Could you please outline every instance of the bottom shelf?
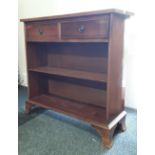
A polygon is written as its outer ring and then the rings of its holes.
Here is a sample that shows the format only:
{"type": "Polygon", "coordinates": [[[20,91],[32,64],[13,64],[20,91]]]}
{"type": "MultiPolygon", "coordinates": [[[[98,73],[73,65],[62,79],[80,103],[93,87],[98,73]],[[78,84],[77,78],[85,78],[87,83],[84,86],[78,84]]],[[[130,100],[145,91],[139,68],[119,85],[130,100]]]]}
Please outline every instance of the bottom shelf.
{"type": "Polygon", "coordinates": [[[28,102],[29,102],[32,104],[33,104],[46,108],[59,112],[69,115],[74,117],[88,122],[91,123],[100,125],[106,122],[106,113],[105,108],[98,107],[93,105],[85,104],[77,102],[64,99],[51,95],[46,94],[42,94],[42,95],[31,98],[28,102]]]}

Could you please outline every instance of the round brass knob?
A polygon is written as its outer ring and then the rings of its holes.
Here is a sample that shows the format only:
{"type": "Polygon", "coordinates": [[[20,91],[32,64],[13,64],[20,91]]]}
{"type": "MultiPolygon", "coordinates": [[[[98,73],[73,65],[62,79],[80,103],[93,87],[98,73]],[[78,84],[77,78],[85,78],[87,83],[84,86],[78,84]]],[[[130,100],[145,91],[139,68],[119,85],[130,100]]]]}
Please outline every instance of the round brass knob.
{"type": "Polygon", "coordinates": [[[81,33],[85,31],[85,29],[84,25],[81,25],[78,30],[80,31],[78,32],[82,32],[81,33]]]}

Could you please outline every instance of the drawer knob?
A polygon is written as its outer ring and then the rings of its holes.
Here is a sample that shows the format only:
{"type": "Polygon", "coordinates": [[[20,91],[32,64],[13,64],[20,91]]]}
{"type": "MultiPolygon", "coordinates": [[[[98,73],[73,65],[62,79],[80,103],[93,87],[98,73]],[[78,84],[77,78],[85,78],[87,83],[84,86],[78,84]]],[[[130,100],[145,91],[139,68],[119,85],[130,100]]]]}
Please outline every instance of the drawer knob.
{"type": "Polygon", "coordinates": [[[78,30],[80,31],[78,32],[82,32],[81,33],[85,31],[85,29],[84,25],[81,25],[78,30]]]}
{"type": "Polygon", "coordinates": [[[38,31],[40,35],[43,35],[43,31],[39,26],[38,31]]]}

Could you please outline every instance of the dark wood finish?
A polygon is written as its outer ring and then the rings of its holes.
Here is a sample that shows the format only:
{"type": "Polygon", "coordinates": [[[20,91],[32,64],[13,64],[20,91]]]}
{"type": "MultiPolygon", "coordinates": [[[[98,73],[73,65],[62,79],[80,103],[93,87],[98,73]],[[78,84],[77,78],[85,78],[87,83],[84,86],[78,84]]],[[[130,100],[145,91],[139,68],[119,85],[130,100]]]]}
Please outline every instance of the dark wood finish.
{"type": "MultiPolygon", "coordinates": [[[[89,42],[94,43],[100,43],[98,42],[103,43],[108,43],[109,41],[110,40],[103,38],[105,39],[61,39],[63,38],[55,40],[49,41],[45,41],[46,42],[61,43],[91,43],[89,42]]],[[[43,41],[41,41],[37,40],[39,41],[27,40],[27,42],[45,42],[43,41]]]]}
{"type": "Polygon", "coordinates": [[[94,126],[93,124],[93,126],[100,135],[102,139],[102,144],[107,147],[110,148],[112,147],[112,139],[114,132],[116,128],[116,125],[110,130],[106,128],[101,128],[97,126],[94,126]]]}
{"type": "Polygon", "coordinates": [[[29,73],[28,71],[29,85],[29,98],[36,96],[37,96],[42,93],[47,93],[48,89],[48,81],[43,78],[45,77],[41,76],[38,76],[40,75],[33,73],[29,73]]]}
{"type": "Polygon", "coordinates": [[[112,147],[112,140],[116,127],[119,126],[119,128],[120,128],[122,132],[126,130],[125,120],[126,116],[126,112],[122,112],[116,117],[114,118],[116,119],[112,119],[114,120],[110,122],[107,126],[103,127],[101,127],[94,125],[93,126],[100,135],[102,139],[102,144],[107,147],[110,148],[112,147]]]}
{"type": "Polygon", "coordinates": [[[26,25],[26,35],[27,41],[36,41],[45,42],[49,42],[53,40],[58,39],[59,32],[58,31],[58,25],[57,23],[43,22],[45,23],[40,22],[36,22],[34,23],[30,23],[26,25]]]}
{"type": "Polygon", "coordinates": [[[112,14],[111,17],[110,37],[109,44],[108,54],[110,55],[108,58],[108,72],[107,91],[107,119],[108,119],[113,115],[120,113],[124,108],[120,103],[122,103],[122,87],[121,89],[122,83],[122,74],[123,48],[123,44],[124,36],[123,38],[124,26],[124,20],[117,15],[112,14]]]}
{"type": "Polygon", "coordinates": [[[107,73],[107,66],[108,62],[107,57],[108,51],[107,53],[108,48],[108,44],[98,43],[56,43],[54,45],[52,44],[48,44],[44,47],[46,47],[48,52],[47,55],[47,65],[52,67],[65,68],[75,70],[79,70],[88,72],[88,71],[92,72],[103,73],[107,73]]]}
{"type": "Polygon", "coordinates": [[[99,89],[91,87],[78,84],[67,82],[66,81],[50,80],[49,83],[49,93],[59,96],[60,96],[77,101],[89,104],[96,105],[103,107],[107,106],[106,105],[106,91],[104,91],[102,87],[102,89],[99,89]],[[76,93],[79,92],[81,93],[76,93]]]}
{"type": "Polygon", "coordinates": [[[90,123],[98,131],[102,138],[103,144],[108,147],[112,147],[112,138],[116,127],[118,126],[121,131],[125,131],[126,128],[125,123],[126,112],[124,110],[124,91],[122,91],[122,69],[123,47],[124,20],[132,14],[130,13],[114,9],[108,9],[110,10],[105,10],[60,16],[46,17],[27,19],[22,19],[25,23],[25,30],[26,52],[27,61],[28,83],[28,99],[26,102],[25,111],[29,113],[33,105],[36,105],[72,116],[90,123]]]}
{"type": "Polygon", "coordinates": [[[109,16],[104,16],[104,17],[100,19],[86,20],[77,21],[63,22],[61,27],[61,31],[62,39],[106,39],[108,38],[109,28],[109,16]]]}
{"type": "Polygon", "coordinates": [[[63,19],[67,20],[65,19],[76,17],[81,17],[85,16],[87,17],[100,15],[111,14],[111,13],[113,14],[117,14],[121,17],[123,18],[127,18],[133,15],[135,15],[131,12],[125,11],[118,9],[103,9],[105,10],[100,10],[92,11],[77,13],[70,14],[60,15],[51,16],[41,17],[30,18],[24,19],[19,20],[23,22],[37,21],[52,20],[63,19]]]}
{"type": "Polygon", "coordinates": [[[39,44],[35,45],[37,44],[32,43],[28,43],[26,44],[27,46],[27,66],[28,70],[30,68],[32,68],[40,66],[46,66],[47,64],[47,56],[44,52],[46,51],[44,46],[43,46],[39,44]]]}
{"type": "Polygon", "coordinates": [[[106,82],[107,76],[106,78],[106,74],[102,73],[97,73],[82,71],[78,70],[74,70],[62,68],[54,67],[49,67],[43,66],[45,67],[38,67],[29,69],[29,71],[44,73],[50,74],[53,75],[57,75],[67,77],[80,79],[89,80],[102,82],[106,82]]]}
{"type": "Polygon", "coordinates": [[[105,113],[105,108],[100,108],[96,106],[85,104],[84,104],[70,100],[66,100],[66,99],[58,97],[52,95],[44,94],[39,95],[41,96],[37,96],[33,98],[31,98],[28,102],[28,103],[41,106],[41,107],[48,108],[54,110],[58,112],[61,112],[65,114],[70,114],[68,115],[73,116],[79,119],[83,120],[83,119],[88,121],[89,122],[93,122],[96,124],[101,124],[101,122],[104,123],[105,113]],[[42,104],[43,103],[45,104],[42,104]]]}

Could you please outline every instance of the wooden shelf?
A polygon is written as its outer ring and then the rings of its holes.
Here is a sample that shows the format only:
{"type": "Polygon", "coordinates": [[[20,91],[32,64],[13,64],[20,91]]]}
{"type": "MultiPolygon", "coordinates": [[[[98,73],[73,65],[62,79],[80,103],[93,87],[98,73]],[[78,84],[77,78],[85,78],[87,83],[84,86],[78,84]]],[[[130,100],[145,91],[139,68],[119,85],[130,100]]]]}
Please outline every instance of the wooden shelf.
{"type": "Polygon", "coordinates": [[[105,122],[105,108],[102,108],[97,106],[85,104],[78,102],[73,101],[61,98],[59,98],[55,96],[46,94],[42,94],[42,95],[31,98],[28,102],[29,102],[32,104],[33,104],[46,108],[59,112],[61,112],[68,115],[73,116],[76,118],[87,121],[88,122],[96,124],[100,124],[105,122]]]}
{"type": "Polygon", "coordinates": [[[31,40],[27,40],[27,42],[35,42],[42,43],[40,42],[46,43],[44,42],[58,43],[91,43],[89,42],[94,43],[107,43],[110,41],[107,39],[84,39],[82,40],[78,39],[80,40],[76,39],[75,40],[73,39],[66,39],[64,40],[58,40],[48,41],[40,40],[42,41],[37,40],[39,41],[31,40]]]}
{"type": "Polygon", "coordinates": [[[50,74],[51,75],[55,75],[67,77],[80,79],[94,81],[103,82],[107,82],[107,75],[103,73],[85,72],[87,71],[74,70],[62,68],[48,67],[45,66],[43,67],[30,68],[29,71],[37,72],[42,73],[50,74]]]}

